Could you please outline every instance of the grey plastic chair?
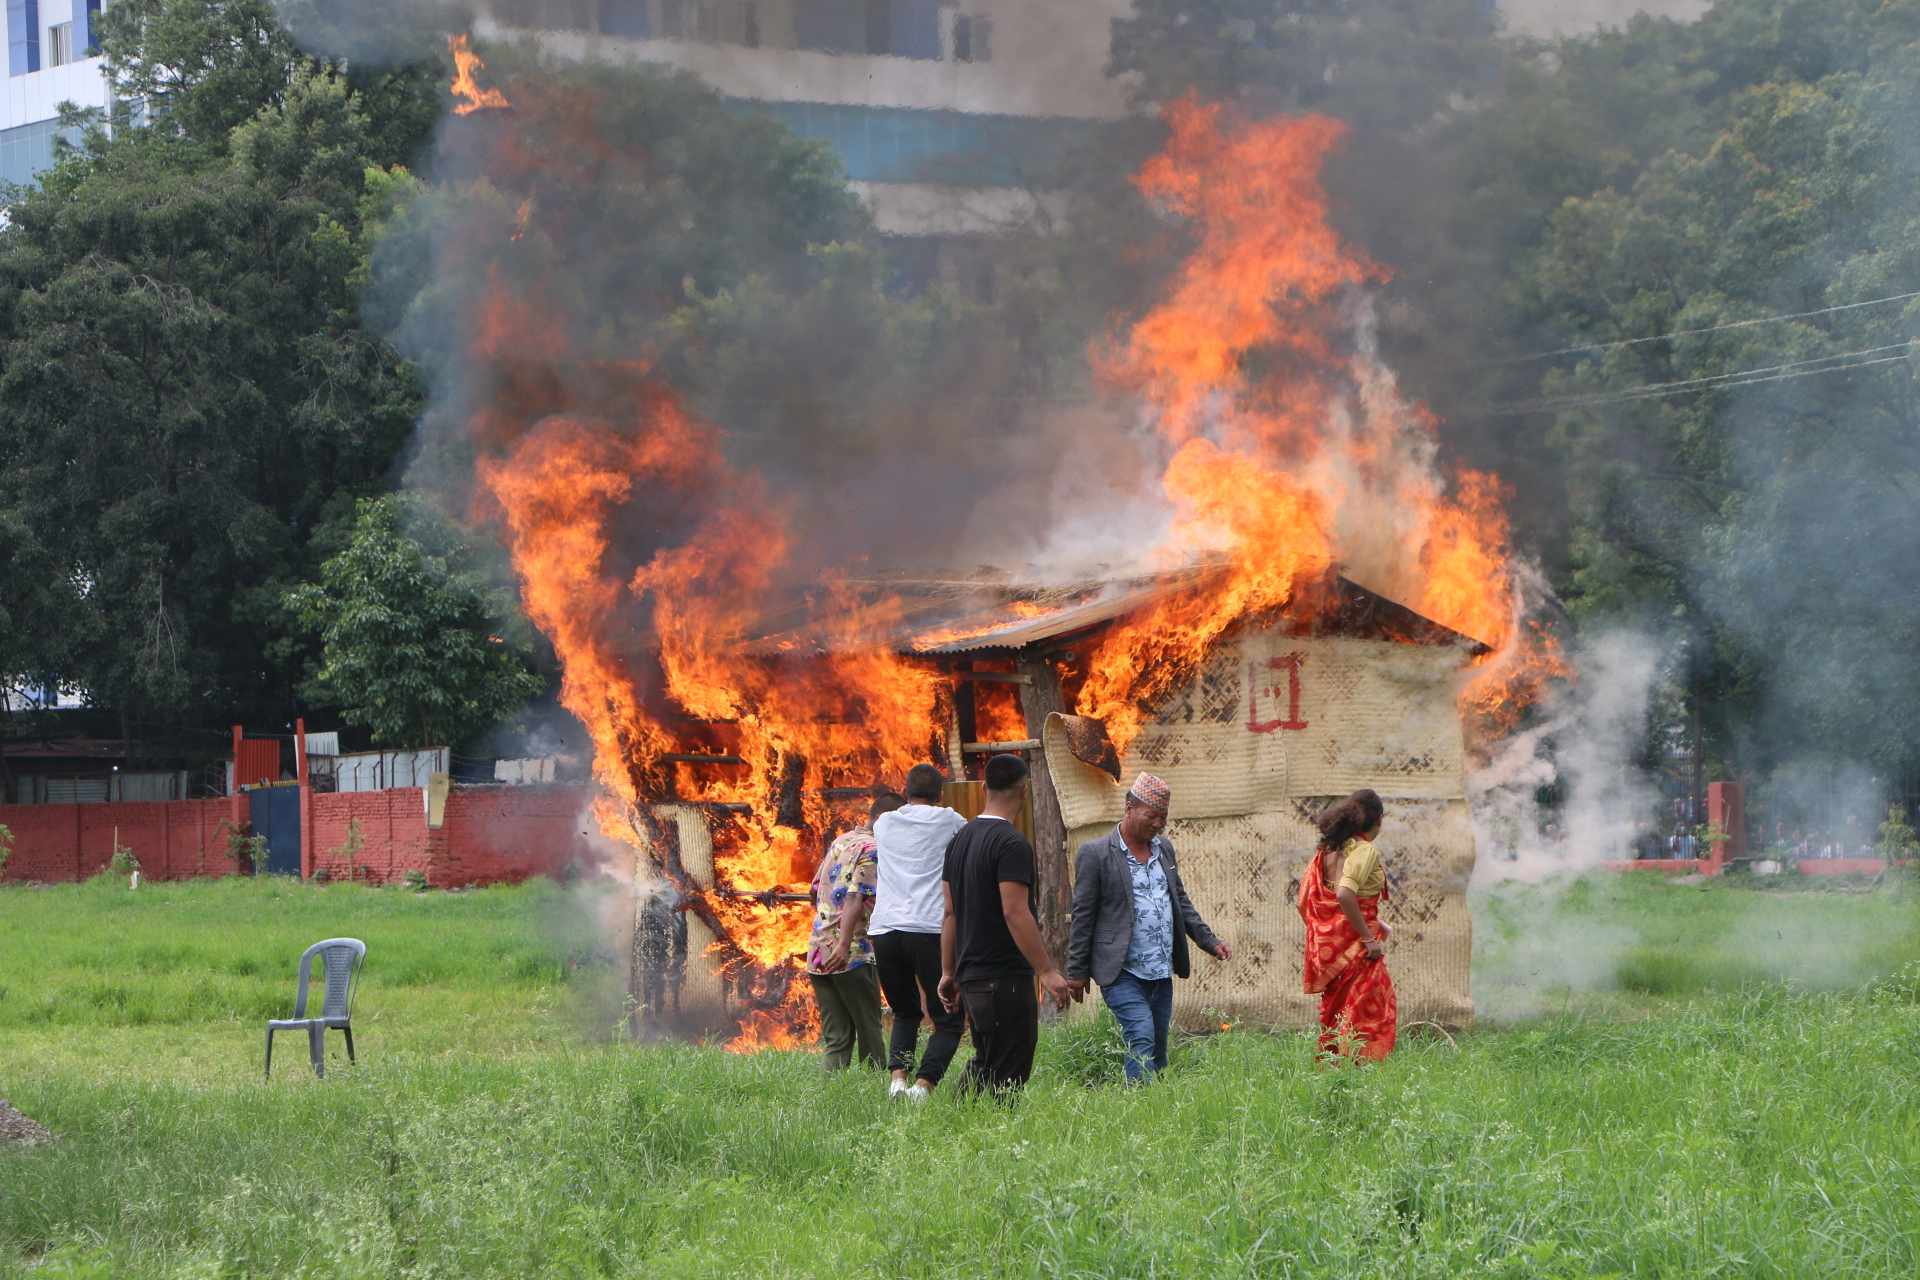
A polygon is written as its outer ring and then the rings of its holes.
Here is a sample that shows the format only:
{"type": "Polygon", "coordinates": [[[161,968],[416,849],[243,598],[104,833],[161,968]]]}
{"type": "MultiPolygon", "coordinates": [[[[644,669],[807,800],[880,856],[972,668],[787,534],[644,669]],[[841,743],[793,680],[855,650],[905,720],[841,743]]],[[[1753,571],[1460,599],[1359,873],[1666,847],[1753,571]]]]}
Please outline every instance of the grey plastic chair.
{"type": "Polygon", "coordinates": [[[324,1077],[325,1032],[334,1027],[344,1032],[349,1063],[355,1062],[350,1016],[352,999],[366,950],[364,942],[350,938],[336,938],[314,943],[301,955],[295,1009],[293,1018],[269,1020],[266,1030],[265,1076],[270,1079],[274,1033],[281,1030],[306,1030],[308,1037],[311,1064],[317,1076],[324,1077]],[[322,958],[324,989],[320,1016],[307,1017],[310,978],[316,954],[322,958]]]}

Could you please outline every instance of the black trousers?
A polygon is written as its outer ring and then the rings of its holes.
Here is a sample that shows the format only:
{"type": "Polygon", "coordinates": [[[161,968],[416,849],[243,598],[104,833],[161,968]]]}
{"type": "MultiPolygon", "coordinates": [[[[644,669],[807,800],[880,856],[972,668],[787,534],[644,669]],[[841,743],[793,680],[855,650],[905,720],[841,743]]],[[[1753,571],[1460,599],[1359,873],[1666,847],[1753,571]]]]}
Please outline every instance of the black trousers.
{"type": "Polygon", "coordinates": [[[892,931],[871,937],[880,983],[893,1017],[889,1043],[888,1067],[937,1084],[942,1080],[960,1043],[965,1023],[964,1012],[947,1013],[938,1000],[937,989],[941,971],[940,934],[892,931]],[[934,1028],[917,1072],[913,1070],[922,1017],[931,1019],[934,1028]]]}
{"type": "Polygon", "coordinates": [[[961,982],[962,1004],[971,1025],[974,1053],[962,1087],[969,1090],[984,1089],[997,1094],[1023,1085],[1031,1076],[1038,1035],[1038,1000],[1033,975],[1027,974],[961,982]]]}

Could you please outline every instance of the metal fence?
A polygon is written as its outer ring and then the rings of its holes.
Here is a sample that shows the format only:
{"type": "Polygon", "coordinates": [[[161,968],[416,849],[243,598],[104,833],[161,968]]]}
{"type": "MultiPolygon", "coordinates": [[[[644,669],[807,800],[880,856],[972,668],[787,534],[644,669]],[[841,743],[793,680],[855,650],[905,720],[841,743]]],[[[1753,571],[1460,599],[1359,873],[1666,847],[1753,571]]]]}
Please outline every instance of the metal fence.
{"type": "Polygon", "coordinates": [[[419,751],[373,752],[331,756],[311,756],[309,762],[310,779],[315,792],[366,792],[397,788],[426,787],[433,774],[450,772],[450,749],[443,747],[419,751]]]}

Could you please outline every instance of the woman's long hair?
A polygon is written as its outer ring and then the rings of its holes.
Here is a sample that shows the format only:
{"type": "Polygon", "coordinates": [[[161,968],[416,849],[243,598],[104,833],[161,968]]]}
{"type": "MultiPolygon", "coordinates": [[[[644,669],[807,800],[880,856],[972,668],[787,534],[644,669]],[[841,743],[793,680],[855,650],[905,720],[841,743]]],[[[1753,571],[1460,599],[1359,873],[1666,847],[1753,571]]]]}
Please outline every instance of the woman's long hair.
{"type": "Polygon", "coordinates": [[[1322,850],[1339,851],[1351,840],[1375,828],[1383,819],[1384,805],[1377,793],[1370,789],[1361,789],[1327,807],[1315,820],[1321,835],[1318,847],[1322,850]]]}

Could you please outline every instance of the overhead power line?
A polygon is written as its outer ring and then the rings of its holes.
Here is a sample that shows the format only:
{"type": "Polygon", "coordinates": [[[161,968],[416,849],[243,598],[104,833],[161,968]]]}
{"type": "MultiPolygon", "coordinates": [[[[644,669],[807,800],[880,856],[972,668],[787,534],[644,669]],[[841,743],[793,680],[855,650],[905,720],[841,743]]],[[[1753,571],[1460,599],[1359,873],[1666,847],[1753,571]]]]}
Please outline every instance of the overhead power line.
{"type": "Polygon", "coordinates": [[[1507,416],[1592,407],[1648,399],[1820,375],[1904,361],[1909,359],[1911,348],[1906,342],[1688,379],[1649,384],[1588,394],[1491,405],[1486,412],[1492,416],[1507,416]]]}
{"type": "Polygon", "coordinates": [[[1566,347],[1488,362],[1494,366],[1522,363],[1574,354],[1612,350],[1686,337],[1815,317],[1920,298],[1920,290],[1842,304],[1807,311],[1747,319],[1636,338],[1566,347]]]}

